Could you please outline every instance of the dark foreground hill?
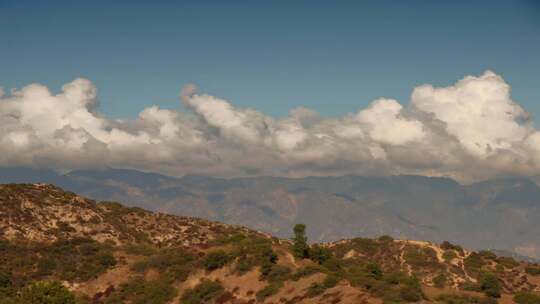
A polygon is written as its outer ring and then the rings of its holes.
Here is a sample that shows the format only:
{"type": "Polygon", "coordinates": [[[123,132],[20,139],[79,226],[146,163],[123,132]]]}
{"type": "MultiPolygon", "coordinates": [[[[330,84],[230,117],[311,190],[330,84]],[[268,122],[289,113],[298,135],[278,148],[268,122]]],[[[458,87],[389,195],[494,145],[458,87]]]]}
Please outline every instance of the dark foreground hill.
{"type": "MultiPolygon", "coordinates": [[[[520,304],[540,302],[540,265],[497,256],[489,251],[470,252],[448,242],[440,244],[408,240],[395,240],[386,235],[374,239],[358,238],[316,245],[306,246],[302,243],[277,238],[238,226],[232,226],[200,219],[153,213],[137,208],[129,208],[113,202],[95,202],[51,185],[39,184],[0,185],[0,303],[153,303],[397,303],[416,302],[459,303],[511,303],[514,299],[520,304]]],[[[297,238],[302,239],[301,228],[297,238]]]]}
{"type": "Polygon", "coordinates": [[[530,180],[522,178],[511,178],[486,181],[469,185],[462,185],[450,179],[418,176],[364,177],[359,176],[290,178],[264,177],[224,179],[196,176],[177,178],[131,170],[108,169],[104,170],[81,170],[62,175],[52,171],[23,168],[0,168],[0,183],[43,182],[56,184],[66,189],[97,200],[113,200],[155,211],[197,217],[245,226],[281,237],[289,237],[291,225],[298,222],[306,223],[309,227],[308,236],[312,241],[332,241],[359,236],[373,237],[379,235],[388,234],[399,238],[420,239],[438,242],[448,240],[472,249],[487,248],[540,259],[540,188],[530,180]]]}

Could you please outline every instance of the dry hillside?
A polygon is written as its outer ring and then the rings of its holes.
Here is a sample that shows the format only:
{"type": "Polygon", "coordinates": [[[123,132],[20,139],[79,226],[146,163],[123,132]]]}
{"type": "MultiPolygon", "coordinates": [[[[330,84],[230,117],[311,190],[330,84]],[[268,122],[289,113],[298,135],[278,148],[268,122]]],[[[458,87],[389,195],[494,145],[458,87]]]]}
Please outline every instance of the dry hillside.
{"type": "Polygon", "coordinates": [[[36,282],[59,282],[68,293],[66,303],[275,303],[394,303],[417,302],[462,303],[511,303],[515,299],[520,303],[538,303],[540,288],[540,266],[504,257],[499,257],[488,251],[472,252],[447,242],[440,244],[407,240],[395,240],[386,235],[376,239],[360,238],[309,246],[299,257],[292,241],[280,239],[241,227],[192,218],[153,213],[137,208],[128,208],[113,202],[96,202],[47,184],[0,185],[0,303],[27,303],[24,296],[35,291],[36,282]]]}

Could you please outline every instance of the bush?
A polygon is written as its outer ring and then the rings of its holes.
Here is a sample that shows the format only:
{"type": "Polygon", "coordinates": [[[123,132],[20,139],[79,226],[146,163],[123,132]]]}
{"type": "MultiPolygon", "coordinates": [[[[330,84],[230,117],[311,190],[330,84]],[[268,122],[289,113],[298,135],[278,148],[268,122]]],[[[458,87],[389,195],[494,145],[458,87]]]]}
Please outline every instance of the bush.
{"type": "Polygon", "coordinates": [[[57,282],[38,281],[33,283],[22,290],[20,296],[21,303],[30,304],[75,304],[75,296],[64,286],[57,282]]]}
{"type": "Polygon", "coordinates": [[[540,267],[526,267],[525,270],[527,274],[534,276],[540,276],[540,267]]]}
{"type": "Polygon", "coordinates": [[[263,301],[268,297],[273,295],[279,292],[279,289],[283,286],[283,282],[276,282],[268,284],[265,288],[264,288],[260,290],[256,293],[256,297],[258,301],[262,302],[263,301]]]}
{"type": "Polygon", "coordinates": [[[501,295],[501,285],[498,278],[495,274],[488,272],[484,273],[480,276],[479,284],[481,289],[487,296],[495,298],[499,298],[501,295]]]}
{"type": "Polygon", "coordinates": [[[243,273],[250,270],[255,266],[260,266],[267,263],[271,263],[273,264],[277,262],[278,258],[277,254],[273,250],[271,241],[265,238],[251,238],[240,241],[236,246],[231,255],[233,257],[237,258],[236,271],[240,273],[243,273]]]}
{"type": "Polygon", "coordinates": [[[393,242],[394,240],[391,236],[387,235],[383,235],[378,238],[379,241],[385,243],[393,242]]]}
{"type": "Polygon", "coordinates": [[[466,291],[481,292],[482,290],[479,284],[475,283],[471,281],[466,281],[462,283],[461,282],[460,287],[461,289],[466,291]]]}
{"type": "Polygon", "coordinates": [[[516,267],[519,266],[520,263],[513,258],[511,257],[499,257],[497,260],[498,264],[496,265],[501,265],[505,267],[506,268],[511,269],[516,267]]]}
{"type": "Polygon", "coordinates": [[[323,282],[323,286],[328,289],[328,288],[332,288],[334,287],[339,283],[340,279],[338,276],[330,274],[329,276],[328,274],[323,282]]]}
{"type": "Polygon", "coordinates": [[[309,276],[313,274],[318,273],[322,271],[322,268],[319,266],[307,266],[299,269],[293,274],[292,273],[291,278],[293,281],[297,281],[301,278],[309,276]]]}
{"type": "Polygon", "coordinates": [[[112,301],[116,297],[121,300],[120,303],[129,302],[133,304],[143,304],[148,303],[159,304],[163,304],[168,302],[176,296],[177,292],[176,290],[168,281],[162,280],[145,281],[142,277],[137,277],[120,286],[120,290],[111,299],[107,299],[109,303],[117,303],[112,301]]]}
{"type": "Polygon", "coordinates": [[[382,278],[383,274],[381,267],[376,263],[372,262],[369,262],[365,265],[364,270],[368,276],[377,280],[379,280],[382,278]]]}
{"type": "Polygon", "coordinates": [[[331,272],[340,272],[342,269],[342,261],[336,258],[330,258],[324,262],[322,266],[331,272]]]}
{"type": "Polygon", "coordinates": [[[447,294],[443,294],[436,297],[435,300],[442,303],[447,304],[497,304],[497,302],[494,298],[479,297],[467,295],[447,294]]]}
{"type": "Polygon", "coordinates": [[[156,253],[156,249],[151,245],[142,243],[143,244],[130,244],[125,246],[124,250],[129,254],[135,255],[150,256],[156,253]]]}
{"type": "Polygon", "coordinates": [[[540,294],[536,293],[528,292],[518,292],[514,297],[514,301],[519,304],[540,304],[540,294]]]}
{"type": "Polygon", "coordinates": [[[467,272],[474,276],[478,275],[484,265],[486,264],[482,258],[480,254],[473,252],[468,257],[464,259],[464,265],[467,272]]]}
{"type": "Polygon", "coordinates": [[[71,240],[66,240],[57,242],[47,248],[43,248],[43,257],[38,263],[38,276],[47,276],[57,272],[59,278],[63,280],[74,281],[86,281],[96,277],[116,265],[116,260],[112,253],[112,249],[108,246],[89,239],[75,239],[71,240]],[[56,262],[61,260],[61,263],[56,262]]]}
{"type": "Polygon", "coordinates": [[[204,280],[194,287],[194,288],[186,290],[182,296],[180,303],[185,304],[200,304],[207,303],[218,296],[223,292],[223,288],[221,284],[217,281],[204,280]]]}
{"type": "Polygon", "coordinates": [[[415,302],[420,301],[423,297],[423,293],[420,282],[416,277],[410,277],[403,282],[403,285],[400,290],[400,296],[404,301],[411,302],[415,302]]]}
{"type": "Polygon", "coordinates": [[[12,281],[11,274],[7,272],[4,272],[0,271],[0,299],[7,298],[15,296],[16,292],[16,290],[13,286],[12,281]]]}
{"type": "Polygon", "coordinates": [[[440,246],[442,250],[454,250],[462,254],[463,254],[463,249],[461,246],[453,244],[447,241],[443,241],[440,246]]]}
{"type": "Polygon", "coordinates": [[[445,250],[443,254],[443,259],[448,263],[452,261],[453,259],[457,258],[457,255],[455,251],[453,250],[445,250]]]}
{"type": "Polygon", "coordinates": [[[490,260],[495,260],[497,258],[496,254],[488,250],[482,250],[478,252],[479,255],[484,258],[490,260]]]}
{"type": "Polygon", "coordinates": [[[383,275],[383,280],[387,283],[392,285],[396,285],[407,280],[409,278],[408,277],[405,273],[401,272],[391,272],[383,275]]]}
{"type": "Polygon", "coordinates": [[[197,260],[196,256],[184,249],[178,248],[167,248],[154,255],[150,256],[144,260],[136,263],[132,265],[132,269],[138,272],[144,272],[152,268],[157,270],[174,280],[185,280],[191,271],[193,265],[197,260]]]}
{"type": "Polygon", "coordinates": [[[261,266],[261,279],[264,280],[271,282],[284,281],[282,280],[288,279],[287,278],[291,271],[288,267],[270,263],[266,263],[261,266]]]}
{"type": "Polygon", "coordinates": [[[337,285],[337,284],[340,280],[341,279],[337,276],[331,274],[326,276],[322,283],[312,283],[308,289],[306,296],[310,297],[314,297],[323,293],[327,289],[332,288],[337,285]]]}
{"type": "Polygon", "coordinates": [[[222,250],[216,250],[218,251],[214,251],[207,254],[203,262],[205,269],[210,271],[213,270],[218,269],[224,266],[230,261],[230,257],[227,254],[227,253],[222,250]]]}
{"type": "Polygon", "coordinates": [[[332,257],[332,255],[331,251],[327,248],[322,247],[318,245],[313,245],[309,250],[309,255],[310,259],[319,264],[323,264],[324,262],[332,257]]]}
{"type": "Polygon", "coordinates": [[[306,296],[310,298],[313,297],[317,296],[323,293],[326,289],[322,284],[315,282],[308,287],[306,294],[306,296]]]}
{"type": "Polygon", "coordinates": [[[446,284],[447,279],[444,273],[440,273],[435,277],[433,279],[434,286],[438,288],[444,288],[446,284]]]}
{"type": "Polygon", "coordinates": [[[408,246],[405,250],[404,254],[404,258],[406,262],[412,266],[421,267],[425,267],[436,268],[440,266],[438,260],[436,253],[432,248],[427,247],[423,248],[419,248],[414,246],[408,246]]]}

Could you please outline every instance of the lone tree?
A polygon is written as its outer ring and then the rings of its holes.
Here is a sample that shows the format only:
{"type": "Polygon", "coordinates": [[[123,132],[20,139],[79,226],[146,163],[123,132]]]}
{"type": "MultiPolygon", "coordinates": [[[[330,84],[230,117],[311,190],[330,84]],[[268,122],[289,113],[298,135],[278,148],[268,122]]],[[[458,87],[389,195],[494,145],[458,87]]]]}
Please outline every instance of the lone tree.
{"type": "Polygon", "coordinates": [[[309,247],[307,243],[306,230],[306,226],[303,224],[296,224],[294,227],[294,236],[293,253],[296,258],[303,259],[309,257],[309,247]]]}

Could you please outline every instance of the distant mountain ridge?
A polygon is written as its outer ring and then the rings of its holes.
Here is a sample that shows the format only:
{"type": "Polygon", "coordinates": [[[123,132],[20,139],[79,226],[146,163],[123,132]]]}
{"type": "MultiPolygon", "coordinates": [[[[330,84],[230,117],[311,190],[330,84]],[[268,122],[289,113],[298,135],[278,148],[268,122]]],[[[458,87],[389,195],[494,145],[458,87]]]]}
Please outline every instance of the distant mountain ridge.
{"type": "Polygon", "coordinates": [[[152,210],[216,220],[231,224],[238,224],[288,238],[292,224],[299,222],[305,223],[310,227],[309,236],[312,241],[334,241],[359,235],[369,237],[386,234],[403,239],[423,239],[438,242],[445,240],[458,243],[472,249],[493,249],[509,251],[527,257],[540,258],[540,188],[531,180],[524,178],[510,178],[490,180],[463,186],[452,179],[420,176],[406,176],[371,177],[355,176],[291,178],[273,177],[261,177],[225,179],[201,176],[170,177],[157,174],[124,169],[80,170],[64,174],[45,169],[13,168],[0,168],[0,183],[51,183],[94,199],[116,201],[152,210]]]}

